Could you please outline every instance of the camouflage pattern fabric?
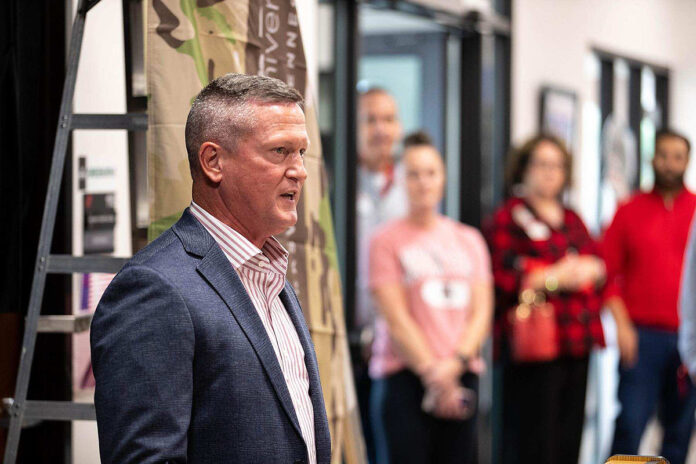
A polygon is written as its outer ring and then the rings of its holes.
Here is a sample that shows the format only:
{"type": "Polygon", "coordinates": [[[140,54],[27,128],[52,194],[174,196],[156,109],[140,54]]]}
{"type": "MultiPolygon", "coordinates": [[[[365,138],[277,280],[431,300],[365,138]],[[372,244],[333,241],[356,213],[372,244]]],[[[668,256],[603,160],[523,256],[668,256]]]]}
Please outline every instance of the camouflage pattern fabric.
{"type": "Polygon", "coordinates": [[[308,88],[307,71],[298,16],[293,0],[148,0],[146,62],[149,101],[148,160],[150,215],[149,240],[153,239],[175,222],[191,201],[191,182],[184,140],[184,127],[190,104],[200,90],[213,79],[229,72],[240,72],[276,77],[295,87],[305,98],[305,113],[311,145],[304,159],[308,175],[298,210],[299,222],[279,238],[290,254],[288,278],[296,290],[315,344],[332,437],[333,462],[366,463],[349,361],[339,271],[326,176],[323,163],[315,102],[308,88]]]}

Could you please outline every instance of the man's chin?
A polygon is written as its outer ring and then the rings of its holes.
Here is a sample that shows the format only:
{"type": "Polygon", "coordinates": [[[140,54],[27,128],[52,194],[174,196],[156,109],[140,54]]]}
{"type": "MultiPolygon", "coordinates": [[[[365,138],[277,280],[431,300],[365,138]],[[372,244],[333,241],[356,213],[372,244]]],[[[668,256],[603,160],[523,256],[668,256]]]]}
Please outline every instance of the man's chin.
{"type": "Polygon", "coordinates": [[[287,230],[296,225],[298,218],[297,212],[286,212],[288,211],[282,213],[281,217],[279,217],[273,232],[272,235],[278,235],[286,232],[287,230]]]}
{"type": "Polygon", "coordinates": [[[684,185],[683,177],[675,178],[663,178],[655,177],[655,185],[658,189],[663,190],[677,190],[681,189],[684,185]]]}

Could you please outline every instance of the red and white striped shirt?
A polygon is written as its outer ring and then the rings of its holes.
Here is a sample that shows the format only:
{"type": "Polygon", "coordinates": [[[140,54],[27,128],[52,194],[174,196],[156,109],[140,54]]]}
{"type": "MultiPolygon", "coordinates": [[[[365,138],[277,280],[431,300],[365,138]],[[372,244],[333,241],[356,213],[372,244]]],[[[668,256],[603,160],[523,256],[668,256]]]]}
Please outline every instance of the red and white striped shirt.
{"type": "Polygon", "coordinates": [[[236,271],[257,311],[269,337],[284,376],[308,452],[310,464],[316,464],[316,451],[313,407],[309,393],[309,378],[304,359],[305,355],[296,330],[279,296],[284,286],[288,262],[288,253],[274,237],[268,239],[260,250],[239,233],[210,214],[192,201],[190,211],[214,238],[236,271]]]}

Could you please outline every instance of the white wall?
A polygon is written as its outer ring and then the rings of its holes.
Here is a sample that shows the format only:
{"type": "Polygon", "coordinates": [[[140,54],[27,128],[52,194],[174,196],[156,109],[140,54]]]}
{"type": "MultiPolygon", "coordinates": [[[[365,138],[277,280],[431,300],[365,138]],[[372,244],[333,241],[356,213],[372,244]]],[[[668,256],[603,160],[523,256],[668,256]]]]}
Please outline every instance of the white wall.
{"type": "MultiPolygon", "coordinates": [[[[622,55],[667,67],[671,70],[670,79],[670,121],[674,127],[684,132],[692,141],[696,143],[696,53],[693,48],[696,43],[696,2],[684,0],[514,0],[513,5],[512,140],[517,143],[537,130],[539,89],[543,84],[550,84],[574,90],[578,95],[582,114],[577,115],[581,122],[577,132],[575,189],[571,197],[572,202],[586,219],[592,219],[596,203],[598,156],[596,145],[582,142],[596,130],[597,108],[592,104],[598,101],[599,92],[594,81],[598,76],[598,71],[591,61],[591,48],[596,47],[622,55]]],[[[696,187],[696,163],[692,163],[687,176],[687,183],[696,187]]]]}

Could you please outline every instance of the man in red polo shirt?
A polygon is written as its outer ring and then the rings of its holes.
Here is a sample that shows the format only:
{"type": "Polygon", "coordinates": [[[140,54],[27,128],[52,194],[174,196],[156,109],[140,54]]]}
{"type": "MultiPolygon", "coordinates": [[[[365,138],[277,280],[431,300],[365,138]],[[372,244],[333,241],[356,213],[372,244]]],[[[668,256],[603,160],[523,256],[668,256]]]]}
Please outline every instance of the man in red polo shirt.
{"type": "Polygon", "coordinates": [[[607,304],[616,319],[618,344],[621,358],[619,392],[621,411],[617,419],[612,454],[637,454],[641,438],[648,421],[659,405],[664,434],[661,454],[673,464],[685,463],[696,407],[696,392],[680,359],[677,345],[679,322],[677,305],[683,258],[693,214],[696,207],[696,196],[685,188],[683,180],[689,158],[690,144],[685,137],[671,130],[663,130],[657,133],[654,159],[655,187],[650,193],[638,193],[618,208],[612,223],[605,233],[603,245],[608,277],[607,304]]]}

